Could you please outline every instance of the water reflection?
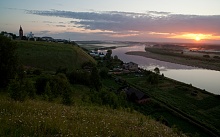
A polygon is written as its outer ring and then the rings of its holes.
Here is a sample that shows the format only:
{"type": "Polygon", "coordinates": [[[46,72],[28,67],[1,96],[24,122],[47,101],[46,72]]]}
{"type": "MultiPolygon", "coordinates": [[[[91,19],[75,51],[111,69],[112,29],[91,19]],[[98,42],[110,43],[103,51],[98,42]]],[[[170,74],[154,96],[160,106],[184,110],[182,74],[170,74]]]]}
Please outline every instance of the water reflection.
{"type": "Polygon", "coordinates": [[[114,49],[113,50],[113,56],[116,55],[124,62],[129,62],[131,61],[136,63],[140,66],[139,67],[149,70],[153,70],[156,67],[160,68],[160,70],[173,69],[195,69],[195,67],[188,66],[184,65],[176,64],[168,62],[156,60],[155,59],[147,58],[139,56],[129,55],[125,54],[126,52],[133,51],[145,51],[145,46],[143,45],[138,45],[134,46],[126,47],[122,47],[114,49]]]}
{"type": "Polygon", "coordinates": [[[192,84],[192,85],[201,89],[205,89],[205,90],[215,94],[220,94],[220,88],[219,84],[220,78],[220,72],[211,70],[202,69],[194,67],[182,65],[166,62],[144,57],[124,54],[129,51],[144,51],[145,46],[143,45],[135,45],[137,46],[123,47],[113,49],[113,55],[117,55],[123,62],[129,62],[131,61],[137,63],[140,67],[148,70],[152,70],[156,67],[160,68],[161,72],[162,73],[167,77],[183,82],[188,84],[192,84]]]}
{"type": "MultiPolygon", "coordinates": [[[[220,78],[220,72],[218,71],[208,70],[189,66],[171,63],[143,57],[139,56],[129,55],[125,54],[126,52],[133,51],[145,51],[145,45],[127,45],[129,47],[124,47],[125,45],[117,45],[114,46],[118,47],[118,48],[111,50],[113,51],[112,56],[116,55],[124,62],[134,62],[138,64],[140,68],[143,68],[148,70],[152,70],[156,67],[158,67],[165,76],[175,80],[183,82],[187,84],[192,84],[192,85],[201,89],[204,89],[209,92],[220,95],[220,88],[219,84],[220,78]]],[[[100,51],[105,53],[107,51],[100,51]]]]}
{"type": "Polygon", "coordinates": [[[184,69],[180,70],[170,69],[166,71],[161,71],[161,73],[162,73],[167,77],[183,82],[188,84],[192,84],[192,85],[201,89],[205,89],[205,90],[215,94],[220,94],[220,88],[219,84],[220,80],[220,73],[219,71],[215,71],[203,69],[199,69],[183,70],[184,69]]]}

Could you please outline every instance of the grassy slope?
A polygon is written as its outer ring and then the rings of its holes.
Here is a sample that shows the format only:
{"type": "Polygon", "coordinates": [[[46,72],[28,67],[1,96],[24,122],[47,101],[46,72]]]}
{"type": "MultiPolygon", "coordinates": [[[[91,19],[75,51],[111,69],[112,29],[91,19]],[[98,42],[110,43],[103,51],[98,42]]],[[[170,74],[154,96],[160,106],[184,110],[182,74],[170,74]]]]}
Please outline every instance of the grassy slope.
{"type": "Polygon", "coordinates": [[[80,67],[81,64],[87,61],[95,62],[95,60],[81,49],[78,46],[67,44],[54,43],[44,42],[24,41],[17,41],[18,45],[17,53],[21,63],[26,66],[27,66],[44,69],[44,70],[55,71],[60,65],[63,69],[65,66],[69,70],[75,69],[80,67]]]}
{"type": "Polygon", "coordinates": [[[139,137],[144,136],[144,137],[151,136],[164,136],[162,137],[180,136],[175,133],[169,128],[139,113],[135,112],[131,112],[128,110],[113,110],[105,107],[87,106],[82,106],[76,105],[69,107],[58,104],[35,100],[35,101],[28,100],[28,101],[22,103],[13,101],[5,96],[1,95],[0,98],[0,121],[1,125],[0,132],[0,136],[97,136],[135,136],[139,137]]]}
{"type": "Polygon", "coordinates": [[[127,80],[132,83],[136,82],[136,85],[140,87],[146,92],[152,96],[164,102],[168,105],[170,105],[180,110],[190,116],[194,119],[203,123],[207,126],[216,131],[219,133],[220,124],[218,122],[220,118],[219,114],[220,110],[220,104],[219,99],[218,97],[214,95],[184,84],[172,82],[172,80],[161,80],[158,85],[158,87],[154,87],[151,89],[149,89],[150,85],[146,83],[146,78],[143,78],[131,76],[125,76],[126,80],[127,80]],[[198,92],[197,96],[193,96],[190,94],[194,92],[194,90],[198,92]]]}

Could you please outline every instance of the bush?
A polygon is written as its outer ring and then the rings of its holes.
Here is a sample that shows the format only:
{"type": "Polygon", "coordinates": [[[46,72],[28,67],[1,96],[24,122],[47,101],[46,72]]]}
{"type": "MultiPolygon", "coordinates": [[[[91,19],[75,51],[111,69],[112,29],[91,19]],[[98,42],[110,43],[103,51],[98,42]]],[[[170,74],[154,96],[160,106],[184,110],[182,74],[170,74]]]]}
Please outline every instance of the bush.
{"type": "Polygon", "coordinates": [[[9,85],[10,79],[16,78],[15,77],[15,76],[17,69],[17,58],[15,54],[16,46],[16,44],[14,43],[9,39],[5,37],[0,35],[0,87],[7,87],[8,83],[9,85]]]}
{"type": "Polygon", "coordinates": [[[62,96],[62,103],[65,105],[72,105],[73,103],[72,96],[72,92],[70,88],[71,87],[67,87],[64,92],[62,96]]]}
{"type": "MultiPolygon", "coordinates": [[[[43,96],[44,100],[48,100],[51,101],[55,98],[61,96],[67,98],[68,95],[71,99],[72,94],[71,96],[70,92],[71,94],[71,90],[69,82],[65,74],[62,74],[60,73],[56,75],[52,77],[52,76],[43,75],[39,76],[37,80],[36,81],[36,85],[35,85],[37,90],[37,94],[43,96]]],[[[68,101],[63,101],[66,102],[68,101]]]]}
{"type": "Polygon", "coordinates": [[[9,85],[8,88],[9,95],[13,100],[18,101],[24,101],[27,97],[27,93],[24,89],[23,91],[23,87],[20,82],[16,80],[12,80],[9,85]]]}
{"type": "Polygon", "coordinates": [[[47,82],[49,82],[51,78],[49,77],[51,76],[45,75],[40,75],[37,79],[35,85],[37,91],[35,92],[39,95],[43,95],[45,91],[45,89],[47,82]]]}
{"type": "Polygon", "coordinates": [[[100,77],[103,79],[109,78],[108,77],[108,70],[109,72],[108,68],[105,67],[101,68],[101,69],[99,73],[100,77]]]}
{"type": "Polygon", "coordinates": [[[70,83],[73,84],[80,84],[88,86],[90,85],[89,76],[89,72],[88,72],[81,70],[73,70],[71,73],[67,74],[67,76],[69,80],[70,83]]]}
{"type": "Polygon", "coordinates": [[[160,75],[151,73],[147,78],[147,80],[150,84],[155,85],[153,84],[158,84],[159,83],[159,79],[158,76],[160,75]]]}
{"type": "Polygon", "coordinates": [[[57,97],[61,95],[63,95],[64,91],[65,93],[67,89],[71,89],[70,88],[69,82],[65,74],[60,74],[62,73],[58,74],[55,76],[51,78],[49,82],[50,82],[51,91],[54,96],[57,97]]]}
{"type": "Polygon", "coordinates": [[[93,67],[90,77],[90,84],[91,88],[93,88],[97,91],[99,91],[101,89],[102,85],[102,82],[101,84],[99,73],[97,68],[95,67],[93,67]]]}
{"type": "Polygon", "coordinates": [[[219,59],[220,59],[220,57],[219,56],[215,56],[212,58],[219,59]]]}
{"type": "Polygon", "coordinates": [[[203,57],[207,58],[211,58],[210,57],[209,55],[203,55],[203,57]]]}
{"type": "Polygon", "coordinates": [[[29,80],[25,80],[24,85],[25,85],[25,89],[28,94],[29,98],[34,99],[36,98],[36,89],[32,81],[29,80]]]}
{"type": "Polygon", "coordinates": [[[39,69],[35,69],[33,72],[34,75],[41,75],[42,73],[43,72],[39,69]]]}
{"type": "Polygon", "coordinates": [[[45,91],[43,96],[44,98],[44,100],[48,101],[52,101],[53,99],[52,92],[51,91],[50,84],[51,83],[47,82],[45,87],[45,91]]]}
{"type": "Polygon", "coordinates": [[[115,109],[121,107],[126,107],[127,105],[126,95],[124,94],[120,94],[118,95],[113,92],[111,92],[103,89],[99,91],[99,92],[91,90],[91,93],[89,95],[92,103],[98,104],[101,105],[105,105],[110,106],[110,107],[115,109]]]}
{"type": "Polygon", "coordinates": [[[65,74],[67,73],[67,68],[62,68],[61,66],[56,70],[56,74],[62,73],[65,74]]]}

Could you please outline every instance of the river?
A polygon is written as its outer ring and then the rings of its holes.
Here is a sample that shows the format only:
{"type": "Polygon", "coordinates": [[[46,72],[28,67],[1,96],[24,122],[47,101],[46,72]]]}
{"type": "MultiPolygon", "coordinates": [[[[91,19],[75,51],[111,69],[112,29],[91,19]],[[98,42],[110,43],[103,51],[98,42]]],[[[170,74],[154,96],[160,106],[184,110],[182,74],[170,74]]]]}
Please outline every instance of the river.
{"type": "MultiPolygon", "coordinates": [[[[187,84],[191,84],[196,87],[207,91],[214,94],[220,95],[220,71],[209,70],[183,65],[166,62],[144,57],[124,54],[127,52],[132,51],[144,51],[145,47],[145,45],[139,45],[141,44],[135,45],[130,45],[127,47],[121,47],[125,45],[116,44],[118,48],[111,50],[113,51],[112,56],[117,55],[119,59],[120,59],[124,62],[134,62],[138,64],[140,68],[142,68],[148,70],[152,70],[156,67],[160,68],[161,75],[163,72],[164,76],[183,82],[187,84]]],[[[108,47],[108,45],[101,45],[103,46],[108,47]]]]}

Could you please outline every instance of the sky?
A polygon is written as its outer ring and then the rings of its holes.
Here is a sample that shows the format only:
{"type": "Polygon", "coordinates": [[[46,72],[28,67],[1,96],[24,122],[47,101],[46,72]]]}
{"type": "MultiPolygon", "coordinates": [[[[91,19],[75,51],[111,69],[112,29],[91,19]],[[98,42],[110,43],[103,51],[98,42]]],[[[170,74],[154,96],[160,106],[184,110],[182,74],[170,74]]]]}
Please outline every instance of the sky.
{"type": "Polygon", "coordinates": [[[37,37],[50,36],[54,38],[58,38],[74,40],[98,40],[121,41],[132,41],[155,42],[169,42],[200,43],[211,43],[220,44],[220,0],[36,0],[0,0],[0,31],[5,31],[17,34],[21,24],[25,35],[31,32],[37,37]]]}

